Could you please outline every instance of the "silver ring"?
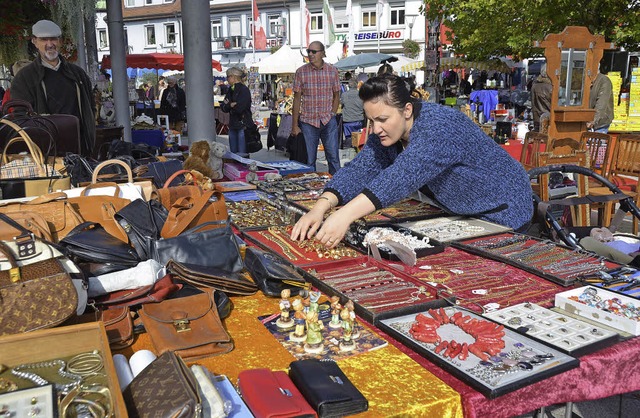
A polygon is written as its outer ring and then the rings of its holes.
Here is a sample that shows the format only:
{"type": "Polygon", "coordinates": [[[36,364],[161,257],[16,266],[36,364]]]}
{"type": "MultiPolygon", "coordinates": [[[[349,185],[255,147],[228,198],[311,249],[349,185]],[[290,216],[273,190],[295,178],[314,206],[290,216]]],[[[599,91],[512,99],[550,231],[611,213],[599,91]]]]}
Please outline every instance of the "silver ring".
{"type": "Polygon", "coordinates": [[[328,240],[327,242],[328,244],[332,244],[334,242],[332,240],[328,240]]]}

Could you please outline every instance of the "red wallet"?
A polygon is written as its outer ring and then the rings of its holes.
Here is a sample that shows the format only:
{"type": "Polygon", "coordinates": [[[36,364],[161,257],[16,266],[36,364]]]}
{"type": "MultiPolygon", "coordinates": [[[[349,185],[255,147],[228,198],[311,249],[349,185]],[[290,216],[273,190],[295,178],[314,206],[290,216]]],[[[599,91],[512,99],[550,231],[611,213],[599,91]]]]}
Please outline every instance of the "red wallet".
{"type": "Polygon", "coordinates": [[[256,418],[308,418],[317,417],[315,410],[311,407],[293,383],[285,371],[274,371],[267,369],[251,369],[240,372],[238,376],[238,387],[245,402],[256,418]]]}

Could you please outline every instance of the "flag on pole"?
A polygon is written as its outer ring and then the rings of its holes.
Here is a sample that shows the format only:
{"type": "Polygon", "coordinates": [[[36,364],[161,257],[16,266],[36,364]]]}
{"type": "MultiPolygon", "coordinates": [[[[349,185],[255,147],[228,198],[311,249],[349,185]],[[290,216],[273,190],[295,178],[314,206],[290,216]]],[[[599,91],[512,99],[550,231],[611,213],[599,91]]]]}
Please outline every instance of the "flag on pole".
{"type": "Polygon", "coordinates": [[[328,39],[328,44],[330,45],[334,43],[336,38],[335,33],[334,21],[333,18],[328,0],[323,0],[323,12],[326,17],[328,32],[329,36],[328,39]]]}
{"type": "Polygon", "coordinates": [[[253,0],[253,31],[254,45],[255,49],[262,50],[266,50],[266,35],[262,26],[256,0],[253,0]]]}
{"type": "Polygon", "coordinates": [[[347,16],[349,30],[346,36],[347,46],[344,52],[344,58],[350,54],[354,54],[354,45],[355,37],[354,24],[352,10],[352,0],[347,0],[346,11],[346,18],[347,16]]]}
{"type": "Polygon", "coordinates": [[[310,13],[308,9],[305,4],[304,10],[305,18],[304,22],[305,21],[306,22],[305,27],[305,37],[306,41],[305,45],[308,46],[310,42],[310,35],[311,17],[310,13]]]}

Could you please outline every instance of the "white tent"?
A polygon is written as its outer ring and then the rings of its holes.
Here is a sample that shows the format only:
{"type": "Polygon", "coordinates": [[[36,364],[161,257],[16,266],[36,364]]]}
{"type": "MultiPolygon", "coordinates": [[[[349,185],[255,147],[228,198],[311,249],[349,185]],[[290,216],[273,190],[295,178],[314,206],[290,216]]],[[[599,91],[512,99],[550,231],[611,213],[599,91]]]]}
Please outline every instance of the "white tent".
{"type": "Polygon", "coordinates": [[[343,52],[343,43],[336,41],[330,47],[325,50],[325,57],[324,61],[329,63],[334,64],[342,58],[343,52]]]}
{"type": "Polygon", "coordinates": [[[260,60],[255,66],[260,74],[291,74],[295,73],[296,69],[304,64],[303,58],[299,50],[294,50],[286,44],[284,44],[274,53],[260,60]]]}
{"type": "MultiPolygon", "coordinates": [[[[423,61],[415,60],[408,58],[404,56],[397,56],[398,60],[393,62],[388,63],[393,67],[394,72],[400,73],[403,72],[409,72],[408,68],[413,65],[417,65],[419,69],[424,63],[423,61]]],[[[364,68],[364,73],[377,73],[380,64],[364,68]]]]}

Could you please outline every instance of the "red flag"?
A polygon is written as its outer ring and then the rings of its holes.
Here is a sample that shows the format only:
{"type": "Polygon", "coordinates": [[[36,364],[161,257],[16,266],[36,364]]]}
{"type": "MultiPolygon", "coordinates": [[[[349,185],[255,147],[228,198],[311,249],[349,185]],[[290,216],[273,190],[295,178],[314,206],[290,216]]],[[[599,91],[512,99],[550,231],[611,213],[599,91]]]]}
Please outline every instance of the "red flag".
{"type": "Polygon", "coordinates": [[[253,0],[253,18],[254,40],[254,46],[256,50],[266,50],[266,36],[263,28],[261,22],[256,0],[253,0]]]}

